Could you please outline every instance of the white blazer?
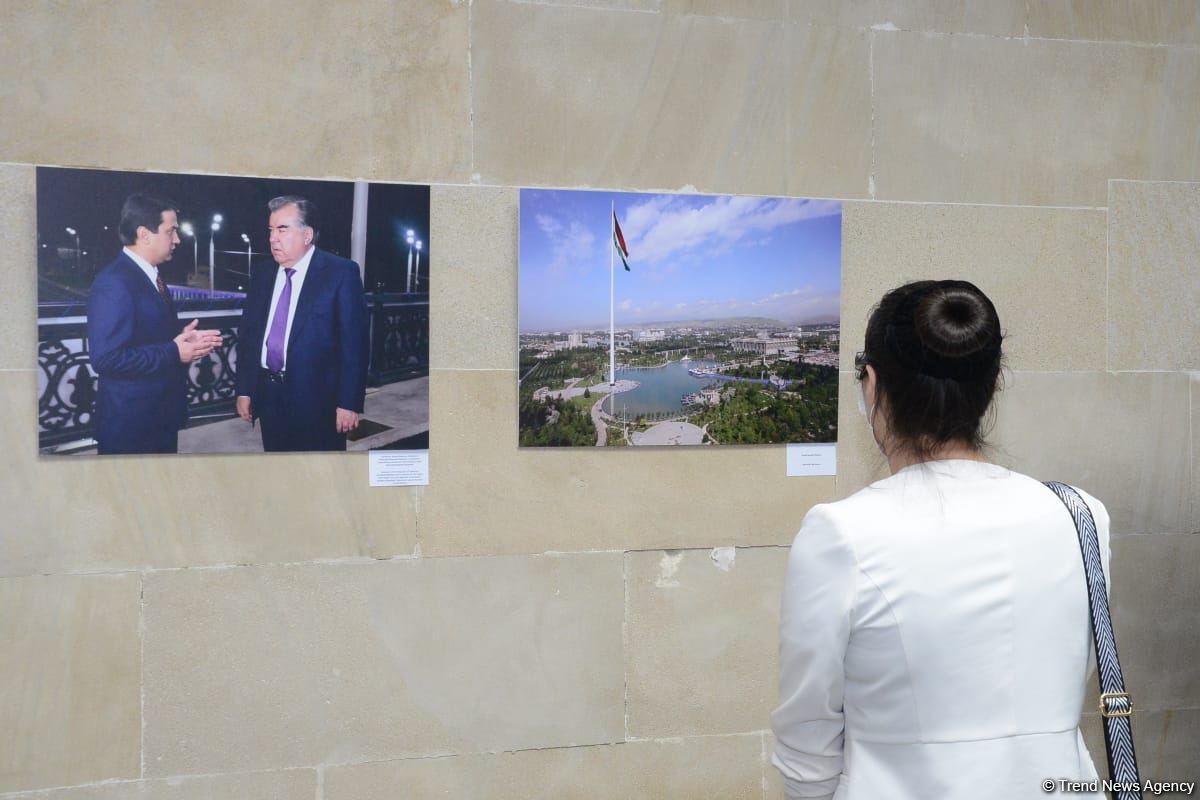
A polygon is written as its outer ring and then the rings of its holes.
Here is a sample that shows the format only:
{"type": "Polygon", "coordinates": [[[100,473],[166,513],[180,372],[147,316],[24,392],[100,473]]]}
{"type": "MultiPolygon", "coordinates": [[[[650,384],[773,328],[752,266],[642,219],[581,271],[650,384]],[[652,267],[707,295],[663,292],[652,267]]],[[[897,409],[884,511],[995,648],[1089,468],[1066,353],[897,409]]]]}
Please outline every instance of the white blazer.
{"type": "MultiPolygon", "coordinates": [[[[1057,496],[1036,480],[989,463],[946,459],[905,468],[841,501],[812,507],[792,545],[785,583],[781,622],[781,702],[770,718],[776,739],[773,762],[783,774],[788,798],[834,798],[838,800],[1009,800],[1046,797],[1044,779],[1096,779],[1096,771],[1078,728],[1092,657],[1086,583],[1073,519],[1057,496]]],[[[1109,573],[1109,517],[1102,503],[1081,491],[1095,518],[1106,579],[1109,573]]]]}

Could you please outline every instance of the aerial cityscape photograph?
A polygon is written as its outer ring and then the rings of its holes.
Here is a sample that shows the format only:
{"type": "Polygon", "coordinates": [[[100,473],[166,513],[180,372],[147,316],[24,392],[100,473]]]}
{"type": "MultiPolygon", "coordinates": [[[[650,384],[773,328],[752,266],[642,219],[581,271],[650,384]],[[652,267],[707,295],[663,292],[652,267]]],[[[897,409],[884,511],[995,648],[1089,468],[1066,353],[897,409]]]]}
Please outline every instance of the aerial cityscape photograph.
{"type": "Polygon", "coordinates": [[[518,416],[521,447],[580,446],[738,445],[836,442],[840,321],[841,203],[814,199],[522,189],[520,207],[518,416]]]}

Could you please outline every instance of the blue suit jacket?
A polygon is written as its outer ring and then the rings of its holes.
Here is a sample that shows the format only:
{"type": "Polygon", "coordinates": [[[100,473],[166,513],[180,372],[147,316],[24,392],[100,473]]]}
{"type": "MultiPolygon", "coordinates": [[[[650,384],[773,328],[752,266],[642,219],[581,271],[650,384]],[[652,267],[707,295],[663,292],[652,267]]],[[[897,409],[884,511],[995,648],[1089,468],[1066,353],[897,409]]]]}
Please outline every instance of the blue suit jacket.
{"type": "MultiPolygon", "coordinates": [[[[369,336],[365,300],[358,266],[352,261],[315,248],[302,286],[285,357],[286,387],[291,424],[321,439],[331,433],[336,437],[335,412],[338,407],[362,413],[364,403],[369,351],[369,336]]],[[[275,280],[280,267],[273,260],[254,265],[238,335],[236,384],[237,394],[254,400],[259,390],[261,354],[275,280]]]]}
{"type": "Polygon", "coordinates": [[[174,450],[174,436],[187,422],[187,366],[180,362],[178,347],[172,340],[183,330],[172,302],[164,299],[137,264],[123,252],[96,276],[88,295],[87,330],[91,367],[99,377],[95,421],[100,453],[137,453],[158,452],[174,450]]]}

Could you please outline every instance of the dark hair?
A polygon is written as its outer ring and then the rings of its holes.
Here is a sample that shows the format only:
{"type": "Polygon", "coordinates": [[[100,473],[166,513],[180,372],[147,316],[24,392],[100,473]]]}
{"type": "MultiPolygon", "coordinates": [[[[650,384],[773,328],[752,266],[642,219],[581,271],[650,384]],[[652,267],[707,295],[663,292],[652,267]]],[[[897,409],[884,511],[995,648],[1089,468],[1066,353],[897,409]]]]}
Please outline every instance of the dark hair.
{"type": "Polygon", "coordinates": [[[268,203],[269,212],[273,213],[288,205],[294,205],[297,209],[299,223],[313,230],[313,243],[319,239],[320,228],[319,223],[319,212],[315,202],[298,195],[283,195],[271,199],[268,203]]]}
{"type": "Polygon", "coordinates": [[[141,193],[135,193],[126,198],[122,208],[118,229],[118,233],[121,243],[125,245],[134,245],[137,240],[137,231],[139,227],[144,227],[153,232],[157,232],[162,222],[162,216],[165,211],[173,211],[178,213],[178,208],[173,202],[141,193]]]}
{"type": "Polygon", "coordinates": [[[869,317],[863,361],[873,367],[876,377],[876,410],[882,405],[887,411],[891,444],[925,461],[941,446],[957,440],[979,449],[986,445],[981,425],[994,397],[1002,365],[1002,333],[997,312],[989,298],[972,283],[957,280],[925,281],[911,282],[886,293],[869,317]]]}

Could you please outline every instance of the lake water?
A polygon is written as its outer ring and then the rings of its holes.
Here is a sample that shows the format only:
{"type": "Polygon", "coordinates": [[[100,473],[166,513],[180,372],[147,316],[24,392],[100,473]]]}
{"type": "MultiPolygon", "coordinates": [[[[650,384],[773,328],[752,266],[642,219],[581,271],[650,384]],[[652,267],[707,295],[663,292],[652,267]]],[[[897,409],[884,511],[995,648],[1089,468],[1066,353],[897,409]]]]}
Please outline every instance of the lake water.
{"type": "MultiPolygon", "coordinates": [[[[626,414],[631,417],[636,415],[665,412],[677,413],[682,411],[681,398],[686,395],[695,392],[714,381],[710,378],[696,378],[689,375],[688,369],[715,366],[717,362],[702,360],[677,361],[660,368],[623,368],[617,370],[615,377],[639,382],[637,389],[615,395],[613,412],[618,416],[622,413],[622,404],[626,414]]],[[[606,401],[605,410],[610,408],[606,401]]]]}

